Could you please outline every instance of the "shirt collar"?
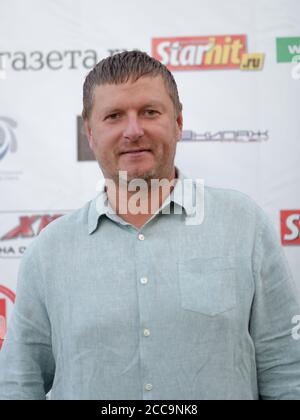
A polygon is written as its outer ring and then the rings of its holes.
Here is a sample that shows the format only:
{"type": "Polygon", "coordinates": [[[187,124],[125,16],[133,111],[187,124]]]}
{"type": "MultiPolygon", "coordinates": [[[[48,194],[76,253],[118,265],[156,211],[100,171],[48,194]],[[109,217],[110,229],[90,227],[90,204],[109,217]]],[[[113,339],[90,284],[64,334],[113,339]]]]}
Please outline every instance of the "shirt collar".
{"type": "MultiPolygon", "coordinates": [[[[188,217],[193,217],[195,213],[194,200],[194,191],[195,189],[193,180],[188,179],[176,166],[177,181],[171,194],[167,197],[159,211],[160,211],[172,202],[183,208],[188,217]],[[182,187],[184,184],[187,188],[182,187]]],[[[97,229],[99,220],[103,215],[112,214],[117,214],[112,209],[108,201],[108,198],[105,189],[105,180],[104,178],[99,181],[99,193],[95,199],[91,203],[88,214],[88,233],[91,234],[97,229]]]]}
{"type": "Polygon", "coordinates": [[[177,179],[174,189],[164,202],[163,207],[168,204],[172,202],[183,208],[188,216],[192,216],[195,214],[194,199],[194,183],[192,179],[188,179],[180,170],[180,169],[176,167],[177,179]]]}

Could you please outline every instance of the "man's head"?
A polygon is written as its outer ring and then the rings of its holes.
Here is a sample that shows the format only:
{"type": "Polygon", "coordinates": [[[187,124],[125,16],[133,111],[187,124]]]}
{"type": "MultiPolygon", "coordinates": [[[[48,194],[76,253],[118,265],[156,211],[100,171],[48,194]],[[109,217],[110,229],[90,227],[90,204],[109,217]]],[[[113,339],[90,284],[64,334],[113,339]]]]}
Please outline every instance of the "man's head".
{"type": "Polygon", "coordinates": [[[84,84],[83,95],[83,117],[90,146],[94,153],[106,178],[117,180],[120,171],[127,171],[129,181],[135,178],[141,178],[148,181],[154,178],[170,178],[174,170],[174,163],[177,141],[181,139],[182,129],[182,109],[175,80],[167,68],[158,61],[152,58],[145,53],[137,51],[132,51],[115,55],[103,60],[89,73],[84,84]]]}

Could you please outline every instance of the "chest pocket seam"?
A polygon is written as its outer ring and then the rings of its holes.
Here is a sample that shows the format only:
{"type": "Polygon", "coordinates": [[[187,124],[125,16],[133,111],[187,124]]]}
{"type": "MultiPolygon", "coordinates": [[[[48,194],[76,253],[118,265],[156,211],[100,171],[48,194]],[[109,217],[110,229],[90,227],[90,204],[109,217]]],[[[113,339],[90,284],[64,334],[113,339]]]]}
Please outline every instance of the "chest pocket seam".
{"type": "Polygon", "coordinates": [[[179,284],[181,296],[181,305],[184,310],[194,311],[209,316],[216,316],[234,309],[237,303],[236,296],[236,274],[234,261],[229,257],[221,257],[212,259],[198,258],[178,263],[179,284]]]}

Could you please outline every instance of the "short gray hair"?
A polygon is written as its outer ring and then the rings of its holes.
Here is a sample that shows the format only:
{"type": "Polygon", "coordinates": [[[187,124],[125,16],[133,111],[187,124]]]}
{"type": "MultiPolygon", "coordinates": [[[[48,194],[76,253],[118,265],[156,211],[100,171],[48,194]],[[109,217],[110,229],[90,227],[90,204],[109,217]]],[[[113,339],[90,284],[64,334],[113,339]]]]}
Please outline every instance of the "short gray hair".
{"type": "Polygon", "coordinates": [[[108,84],[120,84],[125,83],[131,80],[135,82],[143,76],[155,77],[160,75],[163,79],[167,91],[174,105],[175,111],[178,115],[182,110],[182,105],[180,101],[176,82],[171,72],[161,63],[157,60],[151,57],[147,53],[137,50],[119,53],[104,59],[97,64],[86,77],[83,88],[83,109],[82,116],[85,121],[90,118],[93,106],[93,100],[94,90],[96,86],[108,84]]]}

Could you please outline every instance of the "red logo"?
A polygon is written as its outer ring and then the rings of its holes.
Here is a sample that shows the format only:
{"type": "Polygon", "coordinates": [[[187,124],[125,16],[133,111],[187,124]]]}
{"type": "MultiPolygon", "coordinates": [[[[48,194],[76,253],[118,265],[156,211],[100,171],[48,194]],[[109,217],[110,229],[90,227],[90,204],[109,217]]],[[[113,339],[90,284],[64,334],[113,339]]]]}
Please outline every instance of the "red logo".
{"type": "Polygon", "coordinates": [[[57,219],[65,214],[65,212],[61,213],[58,209],[55,213],[51,214],[47,213],[43,214],[39,212],[28,214],[24,212],[0,212],[0,217],[1,221],[0,226],[0,259],[13,259],[22,258],[28,246],[34,238],[38,236],[45,227],[57,219]]]}
{"type": "Polygon", "coordinates": [[[300,245],[300,210],[286,210],[281,212],[281,239],[283,245],[300,245]]]}
{"type": "Polygon", "coordinates": [[[7,299],[9,299],[11,303],[13,303],[14,305],[15,299],[15,295],[12,291],[5,287],[0,285],[0,297],[2,293],[2,295],[6,298],[0,298],[0,350],[1,350],[6,333],[7,329],[7,299]]]}
{"type": "Polygon", "coordinates": [[[21,238],[33,238],[39,235],[42,229],[44,228],[53,221],[62,216],[61,214],[52,216],[46,215],[23,216],[19,217],[19,224],[10,231],[0,238],[1,241],[14,239],[21,238]]]}
{"type": "Polygon", "coordinates": [[[172,71],[181,70],[201,70],[224,69],[236,69],[252,71],[262,69],[264,62],[264,54],[259,53],[251,54],[247,53],[247,35],[227,35],[225,36],[184,37],[168,38],[156,38],[152,40],[152,56],[165,65],[172,71]]]}

